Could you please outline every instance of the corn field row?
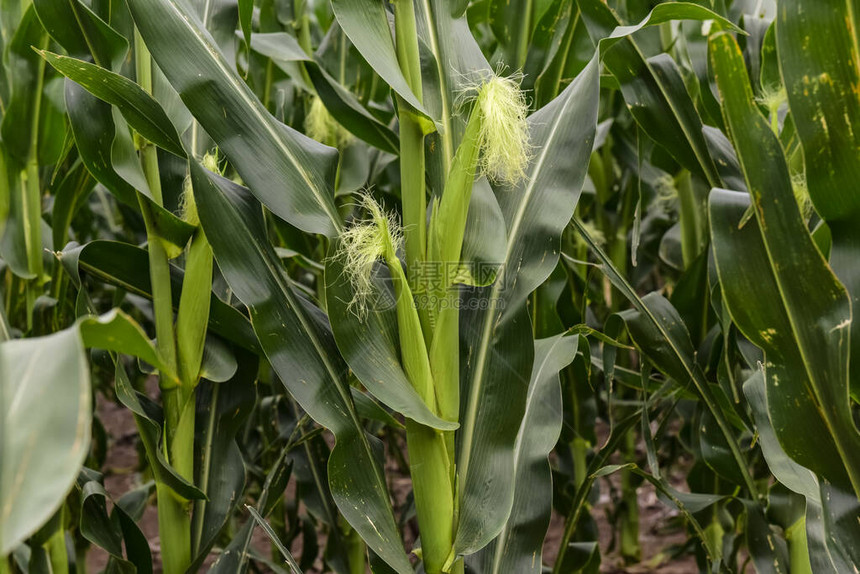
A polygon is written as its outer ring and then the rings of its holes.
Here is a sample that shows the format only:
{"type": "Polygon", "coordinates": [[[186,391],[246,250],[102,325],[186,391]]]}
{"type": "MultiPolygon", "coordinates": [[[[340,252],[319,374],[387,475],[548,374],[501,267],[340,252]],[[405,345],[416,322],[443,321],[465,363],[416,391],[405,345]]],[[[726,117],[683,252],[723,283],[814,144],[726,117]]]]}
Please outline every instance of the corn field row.
{"type": "Polygon", "coordinates": [[[842,0],[0,0],[0,573],[110,573],[561,574],[609,572],[839,574],[860,573],[860,324],[852,317],[860,300],[860,102],[860,2],[842,0]],[[646,496],[656,496],[665,510],[656,524],[646,516],[646,496]]]}

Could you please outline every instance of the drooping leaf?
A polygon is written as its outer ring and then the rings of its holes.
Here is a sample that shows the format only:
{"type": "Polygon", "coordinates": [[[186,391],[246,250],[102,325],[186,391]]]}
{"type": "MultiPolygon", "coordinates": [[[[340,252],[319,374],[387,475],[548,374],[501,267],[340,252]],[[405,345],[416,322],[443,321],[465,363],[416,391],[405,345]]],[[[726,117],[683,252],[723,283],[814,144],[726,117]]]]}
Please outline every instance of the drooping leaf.
{"type": "MultiPolygon", "coordinates": [[[[784,357],[787,361],[774,364],[768,376],[796,377],[800,381],[796,391],[812,397],[814,407],[825,426],[821,430],[833,437],[833,443],[845,467],[845,475],[830,467],[824,476],[844,488],[851,486],[860,497],[860,459],[853,455],[860,449],[860,433],[854,423],[850,405],[848,368],[851,312],[849,295],[815,246],[798,209],[781,144],[756,106],[742,55],[735,39],[726,32],[711,38],[711,57],[720,90],[724,114],[753,202],[762,254],[767,265],[757,279],[757,297],[770,300],[767,318],[755,318],[758,307],[748,306],[749,292],[742,308],[729,304],[730,312],[745,334],[774,359],[784,357]],[[795,364],[799,368],[788,370],[788,364],[795,364]]],[[[716,206],[725,205],[728,209],[722,215],[725,224],[711,229],[726,234],[733,221],[738,203],[737,194],[719,191],[711,195],[712,217],[716,206]]],[[[724,257],[718,257],[718,270],[728,264],[724,257]]],[[[778,437],[782,425],[774,424],[778,437]]]]}
{"type": "MultiPolygon", "coordinates": [[[[152,557],[146,538],[138,527],[134,518],[126,510],[122,499],[113,502],[112,512],[108,515],[107,502],[110,497],[99,480],[86,480],[88,470],[84,470],[79,479],[79,483],[83,482],[81,489],[80,532],[89,541],[106,550],[111,555],[108,569],[117,568],[122,571],[134,571],[144,574],[152,573],[152,557]],[[124,555],[123,544],[126,550],[124,555]]],[[[148,496],[152,483],[143,488],[144,494],[148,496]]],[[[135,491],[128,493],[134,495],[135,491]]]]}
{"type": "Polygon", "coordinates": [[[74,82],[66,80],[65,99],[70,122],[81,160],[95,179],[101,183],[121,202],[135,209],[139,208],[138,193],[144,197],[153,213],[159,235],[170,255],[176,256],[184,247],[195,228],[184,221],[154,201],[144,175],[125,120],[118,112],[114,113],[109,104],[101,101],[74,82]]]}
{"type": "Polygon", "coordinates": [[[5,557],[53,515],[71,488],[89,449],[91,412],[90,377],[82,340],[77,328],[73,327],[45,337],[4,342],[0,347],[0,557],[5,557]]]}
{"type": "MultiPolygon", "coordinates": [[[[832,235],[830,265],[836,275],[849,292],[855,314],[860,306],[860,272],[855,264],[857,250],[860,245],[860,226],[855,224],[860,214],[860,198],[852,192],[860,172],[860,137],[852,127],[860,124],[860,98],[855,89],[860,79],[860,46],[856,43],[860,16],[853,2],[827,0],[807,5],[797,0],[779,2],[776,29],[777,52],[793,121],[802,145],[806,181],[810,197],[818,213],[827,223],[832,235]]],[[[860,400],[860,351],[860,321],[853,321],[850,328],[851,338],[850,386],[856,400],[860,400]]]]}
{"type": "Polygon", "coordinates": [[[318,423],[332,431],[337,440],[328,462],[329,482],[332,494],[342,514],[374,551],[399,572],[411,572],[411,567],[402,546],[381,469],[373,451],[372,438],[365,433],[355,411],[345,378],[346,367],[337,352],[327,322],[321,312],[296,291],[282,269],[277,255],[267,241],[259,204],[239,185],[205,170],[192,161],[192,175],[198,208],[204,229],[231,229],[231,235],[208,232],[218,264],[238,298],[246,304],[261,345],[273,368],[294,398],[318,423]]]}
{"type": "Polygon", "coordinates": [[[168,380],[179,382],[177,374],[168,367],[167,363],[160,355],[140,326],[129,316],[119,309],[115,309],[99,317],[87,317],[80,319],[78,323],[82,339],[86,346],[123,353],[136,357],[159,369],[168,380]]]}
{"type": "MultiPolygon", "coordinates": [[[[81,287],[80,271],[82,271],[100,280],[122,288],[132,293],[152,299],[150,282],[148,257],[146,251],[133,245],[113,241],[97,240],[84,245],[70,244],[59,255],[61,260],[76,286],[81,287]]],[[[236,309],[228,305],[213,293],[210,302],[209,327],[215,333],[251,351],[259,352],[259,344],[247,319],[236,309]]],[[[174,308],[178,308],[184,272],[178,268],[171,265],[171,290],[174,308]]]]}
{"type": "MultiPolygon", "coordinates": [[[[778,440],[787,454],[801,465],[832,480],[842,480],[844,472],[840,456],[812,394],[807,391],[807,375],[803,359],[798,353],[787,311],[778,294],[778,288],[757,221],[749,221],[743,229],[738,229],[739,221],[750,205],[748,194],[714,189],[710,199],[710,214],[716,264],[725,304],[734,322],[744,335],[765,351],[766,394],[770,420],[778,440]]],[[[797,249],[788,243],[782,249],[797,249]]]]}
{"type": "Polygon", "coordinates": [[[231,68],[212,37],[195,14],[190,12],[182,0],[130,0],[128,4],[137,25],[158,65],[201,126],[217,143],[255,195],[275,214],[305,231],[333,236],[342,225],[334,204],[334,185],[337,162],[336,151],[309,138],[276,120],[266,109],[246,84],[231,68]]]}
{"type": "Polygon", "coordinates": [[[159,103],[134,82],[121,75],[91,63],[46,51],[40,51],[41,56],[58,71],[71,80],[75,82],[100,99],[117,107],[132,127],[151,142],[180,157],[187,157],[175,127],[159,103]]]}

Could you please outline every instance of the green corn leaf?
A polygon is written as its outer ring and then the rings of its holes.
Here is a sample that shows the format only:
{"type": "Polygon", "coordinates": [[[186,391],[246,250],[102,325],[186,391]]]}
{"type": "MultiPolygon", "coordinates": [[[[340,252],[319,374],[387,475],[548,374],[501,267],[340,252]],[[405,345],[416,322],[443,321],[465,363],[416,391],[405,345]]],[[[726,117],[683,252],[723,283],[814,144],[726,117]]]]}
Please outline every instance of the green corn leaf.
{"type": "MultiPolygon", "coordinates": [[[[233,574],[245,572],[250,553],[249,548],[256,521],[252,518],[246,522],[224,549],[210,570],[214,574],[233,574]]],[[[285,449],[267,475],[259,496],[258,513],[264,518],[268,516],[275,501],[279,500],[292,475],[293,462],[286,457],[287,449],[285,449]]]]}
{"type": "Polygon", "coordinates": [[[252,21],[254,4],[252,0],[238,0],[239,23],[240,29],[246,45],[250,45],[250,43],[252,32],[252,21]]]}
{"type": "MultiPolygon", "coordinates": [[[[118,242],[97,240],[81,246],[71,243],[58,256],[76,286],[81,288],[81,272],[87,273],[97,279],[124,289],[131,293],[152,299],[149,275],[149,264],[147,252],[135,246],[118,242]]],[[[213,293],[210,296],[209,329],[223,338],[251,351],[259,352],[259,345],[249,322],[238,310],[228,305],[213,293]]],[[[171,290],[175,310],[179,307],[180,295],[185,272],[171,265],[171,290]]]]}
{"type": "Polygon", "coordinates": [[[150,364],[156,368],[166,377],[175,383],[179,382],[178,375],[170,369],[166,362],[160,355],[140,326],[129,316],[119,309],[115,309],[99,317],[89,317],[79,320],[79,326],[82,339],[86,346],[108,350],[130,355],[138,358],[150,364]]]}
{"type": "Polygon", "coordinates": [[[78,162],[66,175],[60,183],[56,190],[54,206],[52,212],[52,245],[54,250],[60,250],[68,241],[69,232],[73,217],[82,206],[94,187],[96,182],[82,162],[78,162]]]}
{"type": "MultiPolygon", "coordinates": [[[[860,243],[860,227],[855,223],[860,215],[860,198],[853,190],[860,174],[860,136],[852,126],[860,125],[860,97],[856,90],[860,77],[860,48],[857,36],[860,23],[857,7],[852,2],[827,0],[808,5],[797,0],[788,0],[779,4],[776,34],[779,61],[785,83],[791,114],[802,144],[806,181],[813,204],[830,229],[833,244],[829,264],[849,293],[855,315],[860,307],[860,272],[856,264],[857,247],[860,243]]],[[[851,391],[856,400],[860,402],[860,360],[855,359],[850,362],[851,391]]],[[[851,323],[851,356],[860,358],[860,320],[851,323]]]]}
{"type": "Polygon", "coordinates": [[[189,12],[182,0],[131,0],[128,7],[155,60],[194,117],[225,153],[237,171],[253,192],[273,213],[307,232],[334,236],[341,225],[334,203],[334,185],[337,163],[336,151],[309,138],[276,120],[266,109],[240,77],[233,71],[212,37],[195,14],[189,12]]]}
{"type": "Polygon", "coordinates": [[[245,490],[245,465],[237,440],[237,435],[244,425],[254,406],[256,396],[254,383],[258,368],[258,357],[242,351],[238,359],[240,365],[234,376],[223,384],[212,383],[205,381],[198,386],[197,393],[200,398],[197,403],[197,435],[195,453],[196,483],[208,498],[195,502],[192,526],[192,554],[195,558],[187,572],[196,572],[216,541],[218,535],[241,500],[238,494],[245,490]]]}
{"type": "Polygon", "coordinates": [[[428,174],[432,187],[438,190],[443,189],[445,180],[462,137],[467,117],[458,110],[457,100],[480,80],[488,77],[492,70],[470,30],[466,15],[466,4],[445,0],[421,0],[416,3],[416,17],[419,37],[433,56],[433,66],[423,69],[424,101],[431,116],[439,122],[440,128],[437,132],[427,137],[431,151],[428,155],[428,174]]]}
{"type": "Polygon", "coordinates": [[[580,338],[575,335],[558,335],[553,337],[535,341],[535,357],[526,406],[526,410],[517,439],[515,465],[516,470],[514,500],[510,517],[500,535],[478,554],[484,573],[539,574],[542,570],[542,546],[550,522],[552,507],[552,473],[547,457],[557,442],[562,426],[562,401],[559,372],[572,362],[576,354],[580,338]]]}
{"type": "Polygon", "coordinates": [[[688,331],[676,309],[661,295],[654,293],[641,298],[619,272],[605,252],[597,245],[578,221],[574,219],[574,224],[602,263],[602,269],[610,281],[635,308],[618,315],[625,323],[637,347],[650,358],[661,372],[665,373],[684,386],[692,382],[696,392],[714,418],[725,438],[725,442],[732,451],[732,457],[750,493],[755,494],[757,490],[748,469],[748,463],[738,447],[728,418],[730,413],[722,410],[715,394],[695,360],[695,353],[688,331]]]}
{"type": "Polygon", "coordinates": [[[291,73],[286,64],[296,62],[303,62],[306,70],[316,92],[331,115],[345,128],[357,137],[389,153],[397,154],[399,150],[398,136],[389,128],[373,116],[358,100],[355,95],[335,80],[317,61],[302,50],[295,37],[283,32],[253,34],[251,41],[251,49],[269,58],[286,72],[291,73]]]}
{"type": "Polygon", "coordinates": [[[100,66],[117,71],[121,65],[128,51],[128,41],[89,8],[78,0],[70,0],[62,2],[56,2],[52,0],[34,0],[33,5],[38,16],[50,36],[72,56],[79,59],[91,58],[100,66]]]}
{"type": "Polygon", "coordinates": [[[125,120],[112,106],[98,99],[76,83],[67,80],[65,91],[65,101],[74,138],[83,163],[96,180],[101,183],[121,202],[134,209],[139,209],[137,192],[144,196],[152,211],[159,234],[170,256],[175,257],[181,252],[195,228],[184,221],[154,201],[145,178],[125,120]]]}
{"type": "Polygon", "coordinates": [[[71,80],[77,83],[98,98],[117,107],[131,126],[144,137],[166,150],[182,158],[186,157],[183,146],[175,127],[159,103],[134,82],[123,76],[91,63],[46,51],[39,51],[40,55],[58,71],[71,80]]]}
{"type": "Polygon", "coordinates": [[[285,561],[290,567],[293,574],[301,574],[302,571],[289,550],[283,544],[267,521],[262,517],[256,509],[250,506],[246,505],[246,509],[249,511],[255,522],[259,525],[281,554],[285,561]]]}
{"type": "Polygon", "coordinates": [[[832,480],[845,478],[838,450],[815,403],[814,395],[807,392],[805,368],[791,335],[792,328],[785,308],[778,295],[778,285],[775,280],[757,222],[752,221],[738,231],[738,223],[750,204],[748,196],[742,193],[713,190],[710,202],[710,213],[716,265],[724,300],[733,321],[752,342],[764,349],[767,380],[768,403],[773,402],[769,415],[777,437],[788,455],[802,465],[832,480]]]}
{"type": "Polygon", "coordinates": [[[13,81],[11,94],[0,126],[0,130],[6,150],[20,162],[25,163],[29,158],[32,138],[37,136],[33,129],[35,116],[39,111],[36,102],[42,86],[41,78],[43,67],[39,61],[39,55],[32,51],[31,46],[42,47],[48,38],[37,16],[35,9],[31,6],[25,13],[8,47],[9,68],[8,72],[13,81]]]}
{"type": "MultiPolygon", "coordinates": [[[[80,531],[84,538],[107,551],[111,557],[112,567],[116,567],[119,561],[119,569],[133,569],[142,574],[150,574],[152,570],[152,556],[146,538],[137,525],[134,517],[127,512],[122,497],[118,502],[111,499],[101,482],[89,479],[92,472],[85,468],[78,480],[79,484],[84,481],[81,486],[80,531]],[[109,516],[107,509],[107,499],[112,501],[112,510],[109,516]],[[124,543],[127,555],[122,551],[124,543]]],[[[152,483],[142,488],[144,496],[148,496],[152,483]]],[[[136,492],[132,491],[127,494],[133,496],[136,492]]]]}
{"type": "Polygon", "coordinates": [[[719,185],[720,179],[702,134],[703,124],[687,91],[677,65],[668,55],[662,54],[647,59],[634,38],[627,36],[639,29],[672,20],[688,19],[716,21],[727,29],[738,29],[733,24],[702,6],[685,2],[671,2],[658,5],[647,18],[635,26],[625,26],[608,5],[600,0],[577,0],[582,16],[595,43],[605,38],[617,44],[611,49],[604,43],[606,66],[619,82],[622,94],[632,115],[648,136],[665,147],[682,166],[701,175],[712,185],[719,185]]]}
{"type": "Polygon", "coordinates": [[[141,442],[152,470],[160,495],[169,496],[178,495],[189,500],[207,499],[205,494],[185,479],[170,465],[165,455],[162,441],[164,424],[162,408],[146,396],[134,390],[122,362],[115,359],[115,388],[117,399],[131,411],[135,420],[141,442]]]}
{"type": "Polygon", "coordinates": [[[812,502],[820,502],[817,480],[813,472],[794,461],[786,455],[775,432],[769,414],[767,393],[763,370],[758,370],[743,384],[743,391],[752,409],[763,454],[771,471],[778,481],[793,491],[804,496],[812,502]]]}
{"type": "Polygon", "coordinates": [[[588,464],[585,478],[574,494],[571,509],[566,518],[564,531],[555,565],[552,570],[553,574],[560,574],[571,570],[564,570],[571,567],[566,559],[567,553],[571,548],[571,540],[583,514],[588,512],[587,506],[587,500],[596,479],[603,474],[614,471],[612,466],[607,466],[608,458],[619,446],[621,442],[627,434],[641,419],[641,413],[637,411],[622,419],[613,423],[608,438],[588,464]]]}
{"type": "MultiPolygon", "coordinates": [[[[779,482],[805,499],[805,527],[808,550],[807,562],[811,561],[812,572],[839,573],[856,569],[860,561],[857,556],[851,557],[852,545],[840,542],[855,539],[860,535],[860,525],[853,521],[825,519],[825,514],[829,517],[839,514],[844,517],[857,513],[860,503],[851,499],[851,495],[836,489],[831,485],[821,484],[813,473],[790,458],[781,445],[769,415],[767,391],[764,372],[758,369],[744,384],[743,390],[753,412],[762,449],[769,468],[779,482]]],[[[794,552],[792,552],[792,570],[804,567],[794,563],[794,552]]]]}
{"type": "Polygon", "coordinates": [[[9,173],[3,184],[9,186],[4,189],[3,198],[6,202],[7,211],[4,223],[2,238],[0,238],[0,255],[18,277],[29,279],[35,278],[35,273],[31,272],[28,258],[26,234],[26,179],[22,177],[21,166],[11,156],[7,156],[9,173]]]}
{"type": "Polygon", "coordinates": [[[225,382],[231,379],[236,373],[238,369],[238,363],[234,350],[223,340],[207,333],[203,345],[202,355],[197,376],[202,379],[206,379],[211,382],[218,383],[225,382]]]}
{"type": "Polygon", "coordinates": [[[3,560],[20,543],[33,533],[54,514],[72,487],[89,449],[91,416],[90,375],[79,330],[73,327],[45,337],[4,342],[0,347],[0,556],[3,560]]]}
{"type": "Polygon", "coordinates": [[[395,47],[384,3],[373,0],[332,0],[332,7],[339,24],[352,43],[381,78],[406,102],[423,117],[425,124],[432,125],[432,121],[420,101],[412,91],[398,63],[395,47]]]}
{"type": "MultiPolygon", "coordinates": [[[[756,296],[770,301],[768,317],[755,317],[759,307],[747,306],[751,293],[746,293],[743,310],[729,303],[733,318],[746,335],[774,359],[784,357],[794,362],[776,362],[768,374],[769,385],[779,383],[770,377],[798,379],[795,394],[803,391],[812,398],[826,433],[830,435],[845,467],[843,474],[828,465],[826,477],[844,488],[852,487],[860,498],[860,459],[854,455],[860,448],[860,434],[854,424],[850,407],[848,366],[851,317],[850,298],[815,246],[797,207],[781,144],[756,106],[741,52],[735,39],[726,32],[711,38],[711,56],[720,91],[724,113],[753,202],[766,267],[760,268],[756,296]],[[799,368],[789,369],[788,364],[795,364],[799,368]],[[764,270],[768,279],[761,281],[764,270]]],[[[738,205],[737,193],[715,192],[711,196],[712,218],[715,206],[725,206],[733,211],[738,205]]],[[[727,236],[735,214],[727,208],[721,215],[724,224],[711,229],[727,236]]],[[[718,271],[728,264],[724,255],[716,258],[718,271]]],[[[779,436],[781,424],[774,423],[779,436]]],[[[793,407],[781,404],[785,411],[793,407]]]]}
{"type": "Polygon", "coordinates": [[[455,548],[456,554],[468,554],[477,551],[498,535],[507,520],[513,501],[514,445],[526,402],[527,385],[533,361],[533,353],[526,299],[552,272],[558,257],[557,245],[562,231],[572,216],[581,188],[595,133],[598,99],[598,61],[595,57],[576,80],[555,100],[529,118],[530,136],[535,153],[524,180],[513,189],[501,190],[498,197],[508,230],[508,243],[501,268],[494,284],[490,287],[473,289],[464,302],[464,309],[473,309],[470,299],[487,301],[487,306],[463,313],[466,352],[471,359],[464,372],[458,468],[462,501],[455,548]]]}
{"type": "Polygon", "coordinates": [[[400,573],[412,572],[397,531],[382,472],[373,452],[372,439],[366,435],[355,411],[345,378],[347,369],[337,352],[327,322],[321,312],[297,293],[283,272],[278,257],[266,239],[259,205],[241,186],[205,170],[193,161],[192,175],[199,214],[204,229],[214,230],[208,234],[219,266],[236,294],[249,308],[252,323],[261,345],[273,368],[294,398],[319,423],[332,431],[337,440],[328,462],[329,486],[340,511],[374,551],[400,573]],[[229,229],[230,234],[214,231],[229,229]]]}

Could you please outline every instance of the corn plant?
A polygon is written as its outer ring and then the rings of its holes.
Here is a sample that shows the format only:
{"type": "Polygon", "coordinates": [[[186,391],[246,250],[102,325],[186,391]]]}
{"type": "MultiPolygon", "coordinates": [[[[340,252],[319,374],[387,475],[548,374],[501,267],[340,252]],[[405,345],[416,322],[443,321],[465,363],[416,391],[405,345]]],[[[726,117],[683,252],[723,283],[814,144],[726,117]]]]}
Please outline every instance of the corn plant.
{"type": "Polygon", "coordinates": [[[289,572],[475,574],[574,573],[675,559],[700,572],[853,572],[860,568],[860,393],[853,308],[858,300],[853,175],[860,167],[854,132],[860,110],[856,7],[843,2],[790,0],[479,0],[0,0],[0,469],[0,572],[289,572]],[[674,513],[683,544],[658,553],[642,540],[645,492],[654,492],[674,513]],[[137,463],[127,470],[132,485],[117,489],[111,408],[133,424],[137,463]]]}

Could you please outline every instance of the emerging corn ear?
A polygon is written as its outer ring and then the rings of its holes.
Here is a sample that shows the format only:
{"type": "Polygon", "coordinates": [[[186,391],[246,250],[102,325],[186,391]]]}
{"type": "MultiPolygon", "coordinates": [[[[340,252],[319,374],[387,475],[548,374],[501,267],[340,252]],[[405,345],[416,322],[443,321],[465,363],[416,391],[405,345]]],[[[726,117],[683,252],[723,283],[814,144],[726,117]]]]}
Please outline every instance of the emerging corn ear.
{"type": "Polygon", "coordinates": [[[399,335],[403,366],[413,386],[431,410],[436,411],[436,401],[427,350],[422,333],[420,321],[411,290],[397,254],[403,243],[402,230],[395,214],[384,210],[368,193],[361,197],[360,205],[371,215],[369,219],[352,226],[341,234],[337,256],[342,258],[344,272],[355,292],[347,307],[360,318],[366,317],[369,308],[368,301],[374,290],[373,279],[374,267],[377,261],[383,260],[389,269],[395,293],[399,335]]]}
{"type": "MultiPolygon", "coordinates": [[[[180,210],[181,218],[187,223],[196,227],[200,227],[200,222],[190,176],[184,180],[183,191],[180,200],[180,210]]],[[[203,166],[208,170],[220,174],[221,172],[218,163],[217,154],[206,153],[202,161],[203,166]]]]}
{"type": "Polygon", "coordinates": [[[431,223],[430,260],[455,264],[459,262],[471,192],[475,176],[479,172],[498,182],[511,186],[524,177],[530,154],[529,136],[527,120],[528,107],[516,77],[502,77],[495,74],[473,89],[475,94],[466,99],[473,99],[474,103],[462,142],[457,151],[446,182],[444,193],[431,223]]]}
{"type": "MultiPolygon", "coordinates": [[[[402,231],[395,214],[383,210],[368,194],[361,197],[360,205],[371,217],[354,225],[342,233],[336,257],[342,257],[344,272],[355,291],[348,307],[360,317],[368,313],[368,297],[372,294],[374,287],[372,282],[374,267],[380,259],[388,266],[395,294],[402,367],[416,391],[431,411],[438,413],[436,393],[427,349],[418,312],[405,274],[397,254],[403,243],[402,231]]],[[[416,504],[422,535],[422,547],[427,573],[438,573],[452,546],[453,536],[454,494],[451,459],[444,437],[435,430],[407,419],[407,438],[416,504]]]]}
{"type": "MultiPolygon", "coordinates": [[[[431,221],[428,259],[442,267],[446,274],[444,280],[434,287],[432,300],[438,301],[439,305],[431,311],[434,327],[431,349],[431,362],[441,416],[447,420],[457,421],[459,413],[459,313],[456,301],[458,294],[451,286],[455,283],[459,265],[473,183],[478,169],[493,179],[511,186],[524,177],[531,149],[528,142],[527,105],[516,78],[494,75],[475,89],[474,104],[462,142],[456,152],[441,201],[435,206],[431,221]]],[[[454,457],[453,433],[449,433],[448,440],[449,456],[454,457]]]]}

